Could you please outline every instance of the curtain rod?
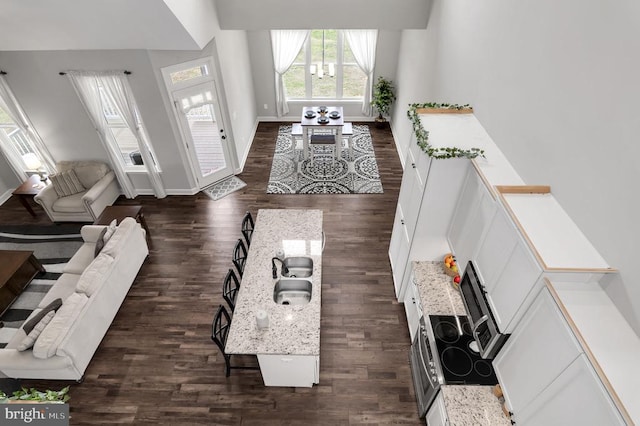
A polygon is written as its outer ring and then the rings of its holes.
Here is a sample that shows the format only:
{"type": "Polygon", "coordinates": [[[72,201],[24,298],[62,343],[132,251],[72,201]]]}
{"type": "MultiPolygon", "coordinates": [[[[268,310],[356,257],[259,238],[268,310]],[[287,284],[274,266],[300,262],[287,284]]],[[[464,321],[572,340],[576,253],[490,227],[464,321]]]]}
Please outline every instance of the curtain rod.
{"type": "MultiPolygon", "coordinates": [[[[133,73],[130,71],[125,70],[125,71],[122,72],[126,75],[129,75],[133,73]]],[[[66,72],[59,72],[59,75],[63,76],[67,74],[66,72]]]]}

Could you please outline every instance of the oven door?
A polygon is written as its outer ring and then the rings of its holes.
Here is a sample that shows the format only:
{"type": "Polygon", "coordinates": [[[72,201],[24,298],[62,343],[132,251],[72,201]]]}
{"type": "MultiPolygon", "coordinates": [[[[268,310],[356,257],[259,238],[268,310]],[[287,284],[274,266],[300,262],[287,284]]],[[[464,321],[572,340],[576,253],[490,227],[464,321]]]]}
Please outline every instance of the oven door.
{"type": "Polygon", "coordinates": [[[435,398],[440,387],[440,384],[435,373],[432,351],[427,337],[427,333],[424,316],[420,320],[419,332],[416,335],[410,351],[410,362],[415,393],[417,398],[418,412],[421,418],[425,416],[430,406],[435,398]]]}

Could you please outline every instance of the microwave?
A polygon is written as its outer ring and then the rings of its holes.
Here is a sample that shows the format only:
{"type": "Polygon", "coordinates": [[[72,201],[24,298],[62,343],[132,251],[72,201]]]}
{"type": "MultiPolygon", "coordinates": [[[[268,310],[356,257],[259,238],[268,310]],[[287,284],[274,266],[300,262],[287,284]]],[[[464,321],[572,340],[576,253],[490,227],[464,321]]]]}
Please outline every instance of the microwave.
{"type": "Polygon", "coordinates": [[[509,336],[508,334],[502,334],[499,330],[493,314],[490,309],[486,298],[486,294],[477,274],[472,261],[469,261],[466,268],[460,283],[460,290],[471,328],[472,335],[478,346],[481,358],[494,358],[509,336]]]}

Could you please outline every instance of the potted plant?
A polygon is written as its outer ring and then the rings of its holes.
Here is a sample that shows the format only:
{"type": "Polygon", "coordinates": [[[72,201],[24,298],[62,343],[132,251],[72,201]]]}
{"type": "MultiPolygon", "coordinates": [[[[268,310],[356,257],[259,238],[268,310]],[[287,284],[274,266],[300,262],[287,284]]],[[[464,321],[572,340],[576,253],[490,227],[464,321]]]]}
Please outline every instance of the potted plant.
{"type": "Polygon", "coordinates": [[[384,127],[386,120],[385,115],[388,115],[391,105],[396,98],[394,92],[394,87],[392,81],[388,80],[383,77],[379,77],[373,88],[374,90],[371,104],[378,112],[378,117],[375,119],[377,127],[384,127]]]}
{"type": "Polygon", "coordinates": [[[0,391],[0,403],[35,403],[39,402],[50,403],[66,403],[70,398],[68,394],[69,386],[67,386],[59,391],[47,390],[42,392],[33,388],[27,389],[24,387],[17,391],[13,392],[13,396],[8,397],[4,392],[0,391]]]}

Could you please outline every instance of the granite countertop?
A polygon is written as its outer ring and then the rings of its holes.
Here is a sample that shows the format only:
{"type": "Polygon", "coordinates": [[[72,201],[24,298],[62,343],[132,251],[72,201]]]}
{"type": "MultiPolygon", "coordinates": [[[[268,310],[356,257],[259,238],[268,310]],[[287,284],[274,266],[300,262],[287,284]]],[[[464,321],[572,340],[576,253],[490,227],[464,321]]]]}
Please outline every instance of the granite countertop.
{"type": "MultiPolygon", "coordinates": [[[[313,355],[320,356],[320,325],[322,253],[322,210],[260,209],[257,215],[247,259],[226,346],[226,352],[230,354],[270,354],[313,355]],[[307,256],[313,258],[312,295],[310,302],[304,305],[277,305],[273,299],[273,291],[276,280],[272,278],[271,260],[279,250],[284,250],[285,257],[296,256],[307,256]],[[262,330],[256,327],[255,313],[260,310],[266,311],[269,318],[269,328],[262,330]]],[[[280,264],[276,264],[280,273],[280,264]]]]}
{"type": "MultiPolygon", "coordinates": [[[[510,425],[509,421],[503,414],[501,405],[493,393],[493,386],[442,385],[441,389],[450,426],[503,425],[510,425]]],[[[424,315],[467,315],[460,292],[452,286],[452,278],[445,274],[440,261],[414,261],[413,266],[415,283],[418,289],[420,300],[424,315]]]]}
{"type": "Polygon", "coordinates": [[[453,288],[452,283],[452,277],[450,277],[443,272],[442,262],[436,261],[413,261],[414,275],[414,279],[420,295],[420,300],[424,315],[466,315],[466,311],[459,291],[453,288]]]}
{"type": "Polygon", "coordinates": [[[504,414],[498,398],[494,395],[491,386],[444,385],[441,389],[443,396],[449,422],[449,426],[496,426],[500,425],[511,426],[510,422],[504,414]]]}

